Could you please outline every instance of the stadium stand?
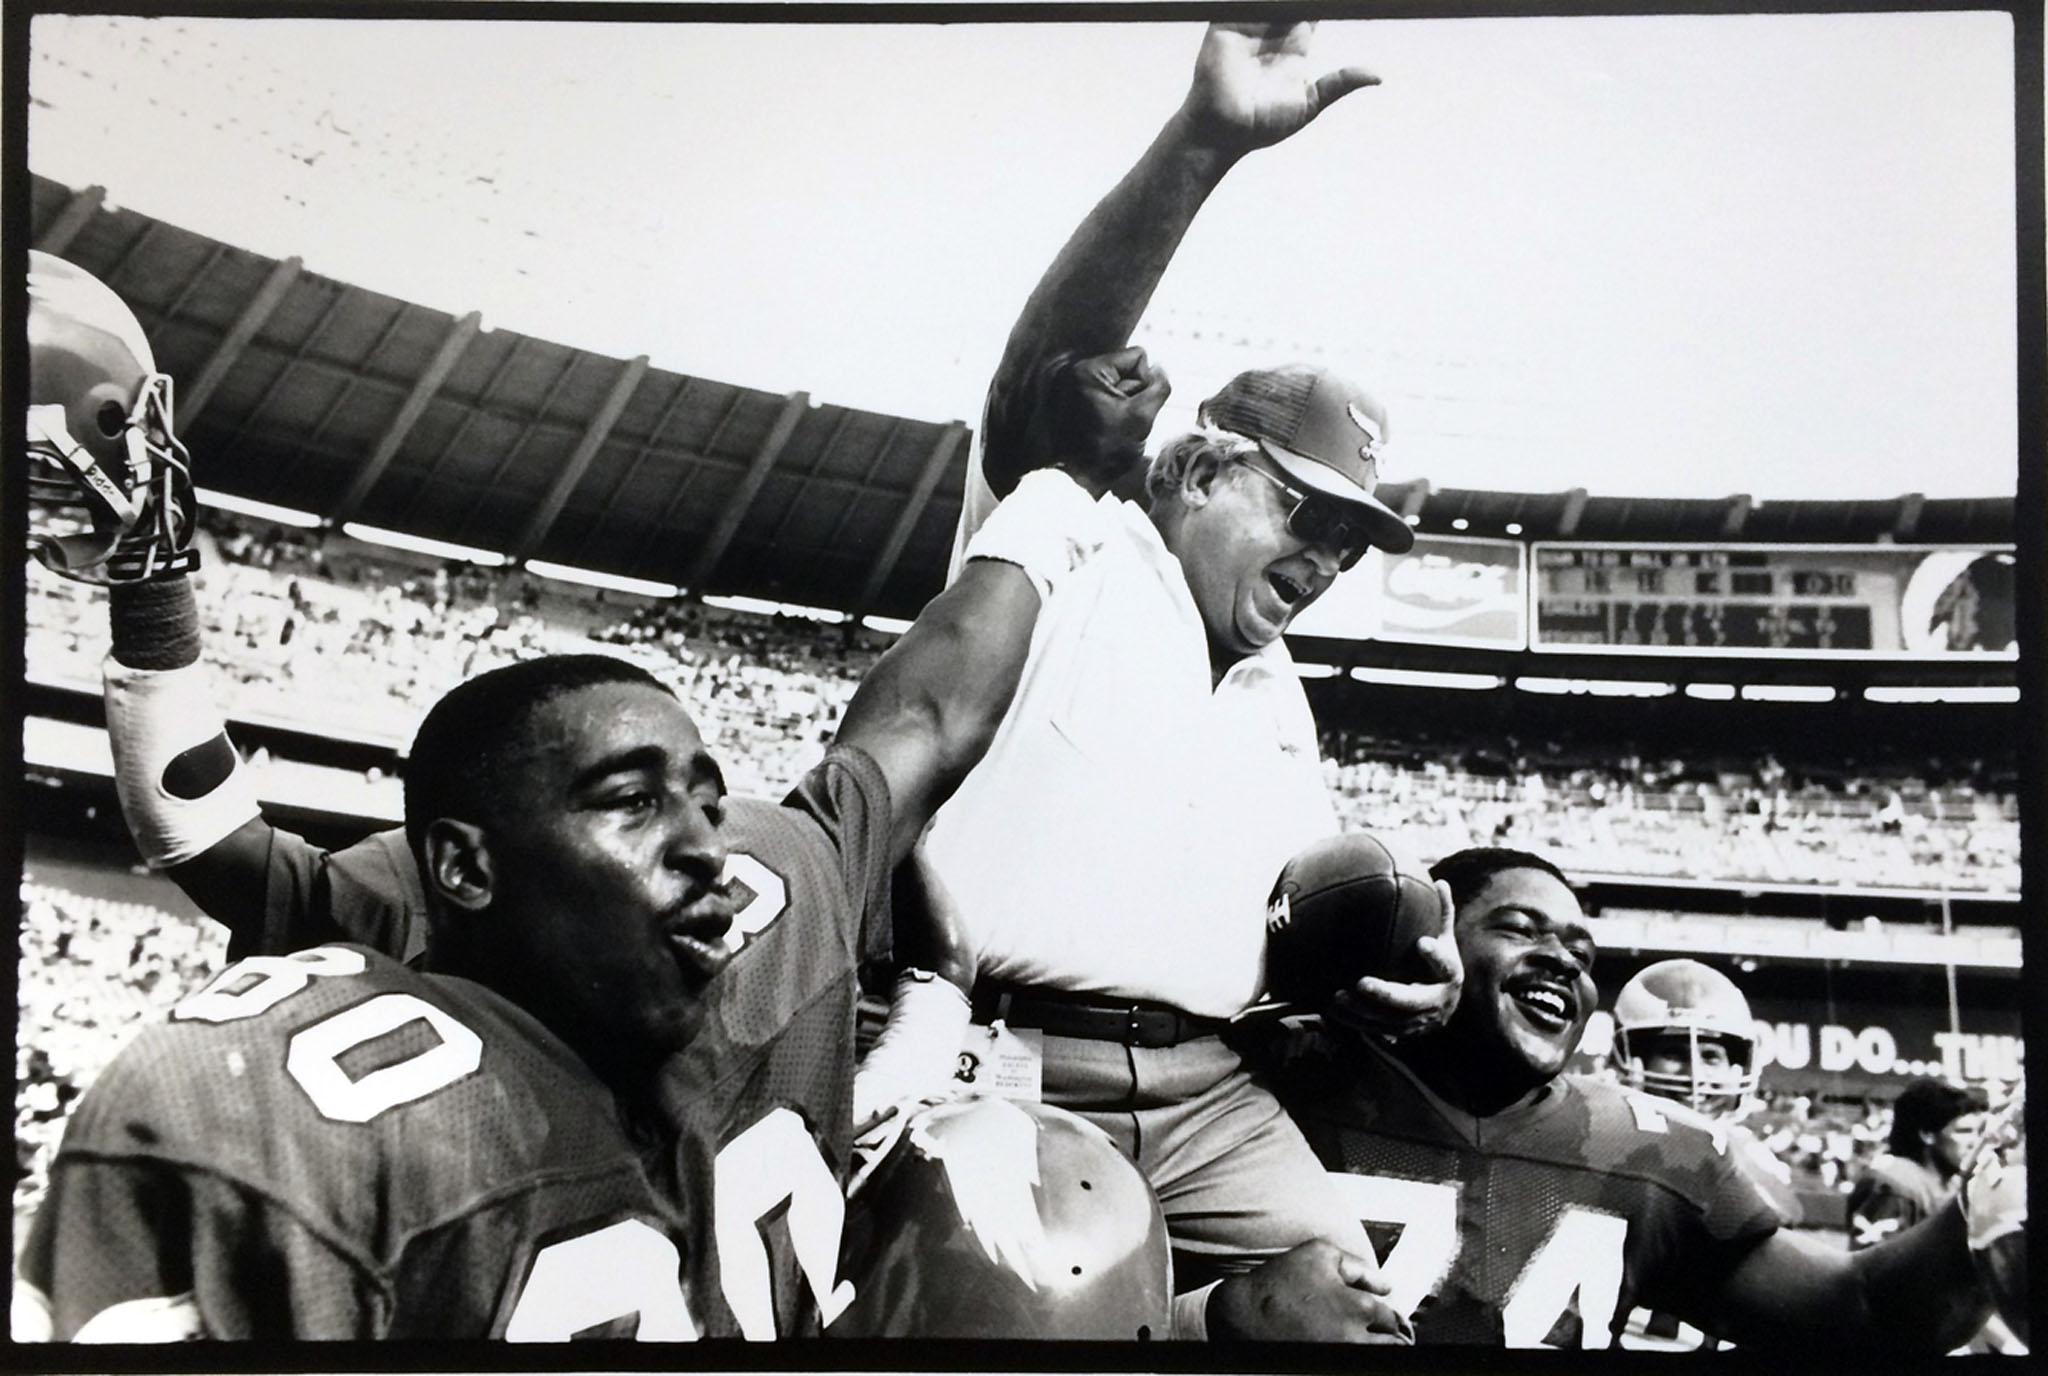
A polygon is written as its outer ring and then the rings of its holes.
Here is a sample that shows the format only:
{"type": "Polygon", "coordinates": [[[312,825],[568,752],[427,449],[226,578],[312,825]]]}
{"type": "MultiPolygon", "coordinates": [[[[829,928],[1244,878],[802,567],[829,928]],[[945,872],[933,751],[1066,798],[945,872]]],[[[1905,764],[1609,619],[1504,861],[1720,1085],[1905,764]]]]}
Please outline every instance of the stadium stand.
{"type": "Polygon", "coordinates": [[[47,1183],[48,1165],[71,1105],[131,1036],[222,966],[226,948],[225,930],[175,904],[159,904],[115,895],[73,866],[67,874],[46,879],[33,857],[25,867],[20,892],[18,1013],[16,1063],[14,1234],[18,1244],[47,1183]]]}
{"type": "MultiPolygon", "coordinates": [[[[725,752],[737,791],[776,797],[802,772],[888,637],[853,625],[735,611],[538,579],[522,570],[486,569],[209,511],[201,602],[209,657],[220,674],[230,717],[290,723],[317,732],[402,747],[427,705],[459,680],[496,665],[543,652],[603,649],[638,661],[676,688],[725,752]]],[[[1662,761],[1628,739],[1526,741],[1479,725],[1436,723],[1420,735],[1405,721],[1398,736],[1333,725],[1323,735],[1327,770],[1347,827],[1400,833],[1425,858],[1483,842],[1543,848],[1572,871],[1720,881],[1815,882],[2017,892],[2019,872],[2017,790],[1976,761],[1898,760],[1784,762],[1762,747],[1733,745],[1662,761]]],[[[31,570],[27,652],[32,676],[95,686],[108,632],[98,592],[31,570]]]]}
{"type": "MultiPolygon", "coordinates": [[[[229,718],[285,723],[329,735],[403,748],[425,708],[455,683],[492,667],[541,653],[603,650],[637,661],[677,689],[726,756],[735,791],[778,797],[806,768],[886,636],[793,617],[736,612],[538,580],[524,571],[484,569],[214,512],[207,516],[200,592],[207,660],[215,667],[229,718]]],[[[26,652],[31,677],[96,691],[108,635],[103,593],[31,567],[26,652]]]]}

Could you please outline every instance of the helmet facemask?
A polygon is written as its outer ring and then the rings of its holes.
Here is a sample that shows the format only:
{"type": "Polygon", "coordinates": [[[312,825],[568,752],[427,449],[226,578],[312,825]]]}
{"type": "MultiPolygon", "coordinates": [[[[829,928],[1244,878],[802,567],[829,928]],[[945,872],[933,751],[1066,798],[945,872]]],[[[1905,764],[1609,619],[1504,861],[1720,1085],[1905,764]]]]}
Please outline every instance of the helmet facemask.
{"type": "Polygon", "coordinates": [[[1735,1116],[1747,1108],[1757,1086],[1759,1076],[1755,1039],[1687,1020],[1660,1027],[1617,1028],[1615,1046],[1623,1080],[1632,1088],[1678,1102],[1711,1117],[1735,1116]],[[1671,1070],[1652,1068],[1652,1060],[1677,1059],[1684,1068],[1671,1070]]]}

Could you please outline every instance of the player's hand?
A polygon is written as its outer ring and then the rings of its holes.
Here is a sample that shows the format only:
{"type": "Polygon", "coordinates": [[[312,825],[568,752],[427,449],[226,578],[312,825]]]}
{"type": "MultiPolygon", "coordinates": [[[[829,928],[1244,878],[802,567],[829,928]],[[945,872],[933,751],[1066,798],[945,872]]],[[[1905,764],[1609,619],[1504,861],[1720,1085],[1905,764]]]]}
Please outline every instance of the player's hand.
{"type": "Polygon", "coordinates": [[[1978,1139],[1961,1165],[1958,1197],[1967,1224],[1971,1259],[2002,1317],[2024,1343],[2029,1338],[2026,1227],[2028,1211],[2024,1131],[2024,1088],[1986,1118],[1978,1139]]]}
{"type": "Polygon", "coordinates": [[[1388,1287],[1373,1263],[1321,1238],[1304,1243],[1246,1273],[1225,1279],[1211,1294],[1207,1306],[1208,1333],[1212,1340],[1341,1342],[1375,1344],[1413,1344],[1413,1327],[1383,1299],[1388,1287]]]}
{"type": "Polygon", "coordinates": [[[1039,366],[1026,442],[1027,468],[1054,466],[1067,472],[1092,495],[1099,497],[1144,461],[1145,445],[1155,419],[1172,389],[1166,374],[1150,362],[1142,348],[1131,346],[1107,354],[1079,357],[1071,353],[1056,354],[1039,366]]]}
{"type": "Polygon", "coordinates": [[[1441,924],[1436,934],[1418,938],[1415,949],[1431,978],[1417,982],[1397,982],[1374,976],[1362,978],[1350,989],[1337,992],[1328,1015],[1344,1025],[1388,1040],[1400,1040],[1443,1025],[1457,1006],[1465,973],[1455,940],[1453,899],[1447,882],[1436,881],[1441,924]]]}
{"type": "Polygon", "coordinates": [[[1356,65],[1318,73],[1308,56],[1313,22],[1287,24],[1211,24],[1203,40],[1190,90],[1178,114],[1192,138],[1201,144],[1236,154],[1280,142],[1304,127],[1324,109],[1351,91],[1380,83],[1377,75],[1356,65]]]}

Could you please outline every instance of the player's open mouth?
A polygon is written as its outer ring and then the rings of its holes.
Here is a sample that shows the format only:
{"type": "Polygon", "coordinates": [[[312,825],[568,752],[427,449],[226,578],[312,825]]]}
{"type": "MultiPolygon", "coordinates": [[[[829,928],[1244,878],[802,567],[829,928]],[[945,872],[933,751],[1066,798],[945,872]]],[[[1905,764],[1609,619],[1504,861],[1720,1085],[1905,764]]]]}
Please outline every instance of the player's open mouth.
{"type": "Polygon", "coordinates": [[[1269,569],[1266,574],[1267,581],[1279,597],[1284,606],[1292,607],[1306,598],[1310,591],[1307,587],[1277,570],[1269,569]]]}
{"type": "Polygon", "coordinates": [[[673,953],[686,973],[706,982],[728,963],[732,954],[723,939],[732,922],[729,895],[712,892],[668,919],[664,928],[664,934],[673,953]]]}
{"type": "Polygon", "coordinates": [[[1576,1001],[1570,993],[1539,977],[1517,981],[1505,987],[1504,991],[1529,1020],[1539,1026],[1561,1031],[1571,1025],[1576,1013],[1576,1001]]]}

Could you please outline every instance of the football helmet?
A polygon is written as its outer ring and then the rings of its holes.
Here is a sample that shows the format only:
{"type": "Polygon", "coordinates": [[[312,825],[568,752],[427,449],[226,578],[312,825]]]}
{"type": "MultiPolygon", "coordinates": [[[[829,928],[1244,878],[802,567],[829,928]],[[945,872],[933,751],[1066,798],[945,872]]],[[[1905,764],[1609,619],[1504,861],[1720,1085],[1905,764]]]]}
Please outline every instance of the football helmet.
{"type": "Polygon", "coordinates": [[[1058,1108],[997,1098],[946,1102],[917,1112],[888,1156],[849,1202],[841,1275],[854,1284],[854,1300],[829,1328],[829,1336],[1127,1340],[1169,1337],[1172,1291],[1170,1254],[1163,1213],[1147,1182],[1099,1128],[1058,1108]]]}
{"type": "Polygon", "coordinates": [[[28,331],[31,379],[27,426],[29,549],[50,570],[84,583],[136,582],[188,570],[197,563],[190,547],[195,508],[187,453],[173,432],[171,379],[156,370],[151,349],[134,314],[106,284],[64,259],[30,250],[28,331]]]}
{"type": "Polygon", "coordinates": [[[1741,989],[1721,972],[1691,959],[1670,959],[1647,966],[1627,982],[1615,998],[1613,1055],[1624,1084],[1651,1094],[1681,1102],[1701,1112],[1716,1115],[1736,1113],[1756,1090],[1760,1071],[1755,1021],[1741,989]],[[1682,1068],[1668,1069],[1651,1063],[1670,1059],[1673,1052],[1682,1068]],[[1702,1051],[1708,1043],[1717,1044],[1726,1055],[1702,1051]]]}

